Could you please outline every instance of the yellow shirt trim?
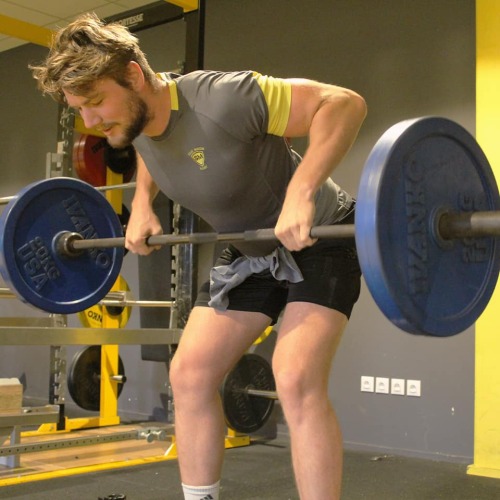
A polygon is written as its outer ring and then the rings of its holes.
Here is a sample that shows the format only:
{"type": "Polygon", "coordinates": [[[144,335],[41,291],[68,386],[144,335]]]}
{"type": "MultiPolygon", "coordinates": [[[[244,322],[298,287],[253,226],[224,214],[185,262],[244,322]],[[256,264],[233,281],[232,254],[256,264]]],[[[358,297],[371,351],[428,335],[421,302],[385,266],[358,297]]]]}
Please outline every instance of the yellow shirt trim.
{"type": "Polygon", "coordinates": [[[179,108],[178,98],[177,89],[175,82],[176,81],[170,81],[169,84],[170,95],[171,101],[171,109],[177,111],[179,108]]]}
{"type": "Polygon", "coordinates": [[[156,76],[167,83],[169,87],[171,102],[171,109],[177,111],[178,111],[179,108],[178,99],[177,89],[175,81],[167,78],[167,76],[163,73],[156,73],[156,76]]]}
{"type": "Polygon", "coordinates": [[[274,135],[283,136],[287,126],[290,113],[291,101],[291,84],[281,79],[262,75],[258,73],[254,72],[253,76],[256,80],[264,95],[269,113],[268,133],[274,135]]]}

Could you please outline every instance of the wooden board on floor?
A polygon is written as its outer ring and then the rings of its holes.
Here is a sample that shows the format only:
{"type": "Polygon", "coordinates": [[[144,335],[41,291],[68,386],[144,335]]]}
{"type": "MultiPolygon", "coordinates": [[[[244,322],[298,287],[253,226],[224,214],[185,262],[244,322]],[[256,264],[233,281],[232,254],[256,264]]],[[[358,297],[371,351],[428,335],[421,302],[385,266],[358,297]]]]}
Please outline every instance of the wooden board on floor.
{"type": "MultiPolygon", "coordinates": [[[[164,429],[168,439],[160,441],[156,440],[150,443],[143,439],[139,439],[70,447],[22,454],[20,460],[20,468],[10,468],[4,465],[0,465],[0,486],[84,473],[136,465],[158,461],[167,460],[175,457],[165,455],[172,443],[173,426],[148,422],[147,424],[135,425],[122,425],[60,433],[21,437],[21,445],[62,440],[63,439],[90,438],[116,433],[131,432],[149,428],[164,429]]],[[[9,445],[8,439],[3,445],[9,445]]]]}

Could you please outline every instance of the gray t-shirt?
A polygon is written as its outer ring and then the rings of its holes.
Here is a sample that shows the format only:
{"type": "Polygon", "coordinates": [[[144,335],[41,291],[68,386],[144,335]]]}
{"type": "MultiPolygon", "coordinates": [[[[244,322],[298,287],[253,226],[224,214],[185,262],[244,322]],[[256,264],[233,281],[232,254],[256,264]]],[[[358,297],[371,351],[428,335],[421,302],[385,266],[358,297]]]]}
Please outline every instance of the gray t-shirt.
{"type": "MultiPolygon", "coordinates": [[[[172,107],[170,120],[166,129],[160,136],[152,138],[142,135],[133,142],[159,188],[171,199],[200,216],[219,233],[274,227],[279,216],[288,184],[300,160],[300,156],[294,152],[282,135],[287,122],[290,106],[290,86],[284,80],[267,77],[250,71],[236,72],[196,71],[183,76],[166,73],[159,75],[169,83],[172,107]]],[[[317,191],[315,225],[331,224],[344,216],[351,203],[351,197],[330,179],[317,191]]],[[[267,255],[277,246],[270,242],[241,242],[234,245],[246,255],[267,255]]]]}

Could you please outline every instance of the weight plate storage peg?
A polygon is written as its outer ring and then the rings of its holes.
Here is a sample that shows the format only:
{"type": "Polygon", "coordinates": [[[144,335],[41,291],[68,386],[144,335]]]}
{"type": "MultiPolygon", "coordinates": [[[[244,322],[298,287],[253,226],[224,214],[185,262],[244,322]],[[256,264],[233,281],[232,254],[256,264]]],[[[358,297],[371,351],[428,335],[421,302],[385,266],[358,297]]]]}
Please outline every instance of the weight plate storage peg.
{"type": "MultiPolygon", "coordinates": [[[[70,394],[73,400],[80,408],[91,411],[100,411],[101,366],[101,345],[94,345],[85,348],[77,353],[73,359],[68,374],[67,386],[70,394]]],[[[124,367],[121,357],[118,358],[118,375],[123,376],[123,383],[119,383],[116,390],[119,397],[126,381],[124,367]]]]}
{"type": "Polygon", "coordinates": [[[62,177],[43,180],[26,186],[6,206],[0,217],[0,272],[4,280],[21,300],[47,312],[61,314],[69,314],[81,311],[99,302],[109,291],[119,275],[123,259],[123,248],[89,249],[68,257],[57,250],[58,234],[77,231],[85,240],[123,236],[122,226],[114,210],[101,193],[86,183],[76,179],[62,177]]]}
{"type": "Polygon", "coordinates": [[[252,353],[244,355],[233,369],[226,376],[220,390],[226,423],[230,429],[243,433],[252,433],[261,428],[271,416],[274,405],[274,398],[250,395],[248,390],[269,391],[275,391],[275,383],[271,366],[264,358],[252,353]]]}
{"type": "Polygon", "coordinates": [[[357,197],[356,214],[356,241],[361,267],[368,287],[379,308],[396,326],[410,333],[443,336],[453,335],[465,330],[475,322],[489,302],[498,277],[500,263],[498,243],[494,236],[445,240],[439,236],[437,229],[439,216],[448,212],[498,211],[500,207],[498,188],[488,161],[474,138],[458,124],[445,118],[424,117],[402,122],[390,128],[379,140],[368,157],[361,178],[357,197]]]}
{"type": "MultiPolygon", "coordinates": [[[[117,328],[124,328],[127,324],[130,318],[132,311],[132,306],[119,306],[115,305],[105,306],[100,304],[96,304],[78,313],[77,315],[83,327],[92,328],[102,328],[109,325],[109,321],[106,321],[112,318],[117,324],[117,328]]],[[[117,283],[120,291],[129,292],[130,288],[124,277],[120,275],[116,283],[117,283]]]]}

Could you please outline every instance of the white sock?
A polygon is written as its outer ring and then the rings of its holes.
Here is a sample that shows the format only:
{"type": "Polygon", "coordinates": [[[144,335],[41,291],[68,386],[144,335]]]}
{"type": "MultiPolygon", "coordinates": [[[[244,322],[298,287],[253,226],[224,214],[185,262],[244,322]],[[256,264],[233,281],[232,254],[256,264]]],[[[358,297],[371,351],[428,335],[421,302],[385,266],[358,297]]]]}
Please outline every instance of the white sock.
{"type": "Polygon", "coordinates": [[[182,486],[185,500],[219,500],[220,480],[214,484],[209,486],[189,486],[182,483],[182,486]]]}

